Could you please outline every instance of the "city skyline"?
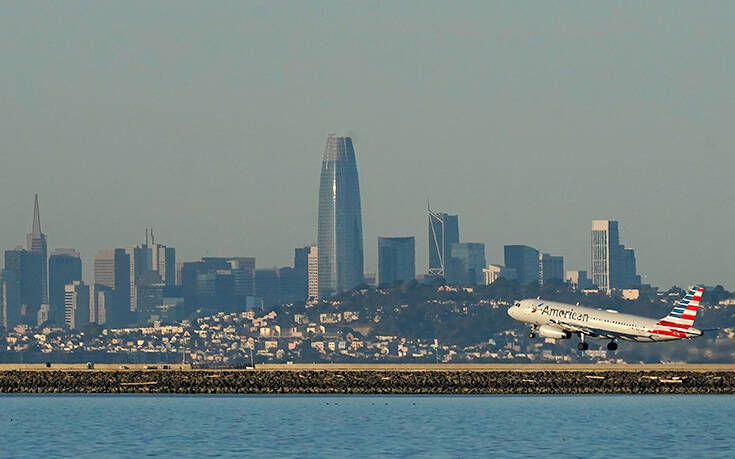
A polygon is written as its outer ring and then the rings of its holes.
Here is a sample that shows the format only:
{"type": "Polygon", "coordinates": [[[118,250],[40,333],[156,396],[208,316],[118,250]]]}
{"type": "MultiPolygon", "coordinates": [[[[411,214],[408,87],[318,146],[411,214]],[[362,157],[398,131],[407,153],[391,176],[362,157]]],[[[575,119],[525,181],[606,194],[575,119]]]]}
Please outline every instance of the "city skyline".
{"type": "MultiPolygon", "coordinates": [[[[593,5],[437,4],[419,11],[406,5],[293,5],[289,8],[183,4],[150,7],[144,19],[129,9],[89,3],[83,16],[64,9],[17,2],[0,19],[0,45],[6,60],[0,71],[4,112],[0,130],[4,142],[0,182],[0,247],[15,247],[29,230],[28,197],[39,192],[50,247],[77,247],[87,262],[99,247],[126,246],[140,239],[140,228],[155,226],[161,239],[180,249],[179,259],[247,252],[266,266],[282,266],[291,259],[291,247],[315,244],[318,159],[327,132],[349,134],[360,154],[366,271],[377,271],[376,237],[405,233],[424,239],[426,196],[436,208],[462,217],[462,240],[485,242],[488,263],[502,263],[502,245],[525,244],[564,256],[569,269],[589,269],[589,221],[608,218],[625,223],[625,243],[635,249],[643,282],[664,286],[705,281],[727,285],[735,276],[735,268],[726,252],[735,220],[726,210],[735,197],[728,174],[735,166],[731,125],[732,64],[721,59],[734,35],[726,19],[733,6],[710,10],[675,1],[663,26],[658,8],[627,5],[593,5]]],[[[416,245],[417,270],[425,269],[428,247],[416,245]]]]}

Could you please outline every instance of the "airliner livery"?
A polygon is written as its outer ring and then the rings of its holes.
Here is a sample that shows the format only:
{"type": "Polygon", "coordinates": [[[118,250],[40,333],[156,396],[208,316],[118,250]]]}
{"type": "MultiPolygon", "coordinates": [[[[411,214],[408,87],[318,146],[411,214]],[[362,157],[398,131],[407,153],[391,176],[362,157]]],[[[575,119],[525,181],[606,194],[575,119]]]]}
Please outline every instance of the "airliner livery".
{"type": "Polygon", "coordinates": [[[531,325],[530,337],[534,338],[537,334],[545,338],[570,339],[574,333],[580,337],[579,350],[587,350],[589,346],[584,337],[612,340],[607,344],[608,350],[617,350],[617,339],[638,342],[655,342],[702,337],[702,331],[693,327],[703,291],[702,287],[695,286],[678,302],[667,316],[661,319],[652,319],[640,316],[619,313],[613,310],[603,310],[538,299],[525,299],[517,302],[507,310],[512,318],[531,325]]]}

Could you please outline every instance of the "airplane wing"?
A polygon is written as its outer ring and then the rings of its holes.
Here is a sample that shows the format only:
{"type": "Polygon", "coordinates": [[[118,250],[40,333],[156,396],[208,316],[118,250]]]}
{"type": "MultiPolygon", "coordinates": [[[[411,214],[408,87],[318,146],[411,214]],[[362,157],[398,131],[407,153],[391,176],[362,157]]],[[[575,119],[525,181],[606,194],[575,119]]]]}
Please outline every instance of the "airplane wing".
{"type": "Polygon", "coordinates": [[[567,322],[551,319],[550,322],[567,331],[578,333],[582,333],[588,336],[599,338],[633,340],[638,337],[637,335],[613,332],[606,330],[598,329],[590,327],[584,327],[567,323],[567,322]]]}

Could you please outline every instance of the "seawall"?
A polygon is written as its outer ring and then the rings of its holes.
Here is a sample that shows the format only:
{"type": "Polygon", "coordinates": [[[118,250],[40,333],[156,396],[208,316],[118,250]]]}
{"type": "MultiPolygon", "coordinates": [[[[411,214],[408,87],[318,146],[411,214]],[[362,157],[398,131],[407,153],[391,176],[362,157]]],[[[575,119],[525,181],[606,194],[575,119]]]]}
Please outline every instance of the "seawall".
{"type": "Polygon", "coordinates": [[[307,369],[281,370],[62,370],[18,370],[0,371],[0,393],[144,393],[189,394],[735,394],[735,370],[607,370],[567,369],[560,371],[536,369],[530,370],[402,370],[398,369],[316,370],[307,369]]]}

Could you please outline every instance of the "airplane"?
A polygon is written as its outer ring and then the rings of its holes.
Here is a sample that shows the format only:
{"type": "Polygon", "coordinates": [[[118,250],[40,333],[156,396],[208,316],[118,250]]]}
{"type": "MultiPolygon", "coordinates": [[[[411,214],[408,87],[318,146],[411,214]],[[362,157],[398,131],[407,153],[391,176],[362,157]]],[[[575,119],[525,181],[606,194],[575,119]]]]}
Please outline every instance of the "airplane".
{"type": "Polygon", "coordinates": [[[678,302],[667,316],[659,320],[628,314],[623,314],[613,310],[603,310],[538,299],[526,299],[516,302],[508,310],[508,314],[514,319],[531,325],[530,339],[538,335],[545,338],[570,339],[574,333],[580,337],[579,350],[584,351],[590,348],[584,337],[612,340],[607,344],[607,350],[614,351],[618,348],[617,339],[638,342],[658,342],[702,337],[703,331],[693,327],[694,321],[704,289],[696,285],[678,302]]]}

